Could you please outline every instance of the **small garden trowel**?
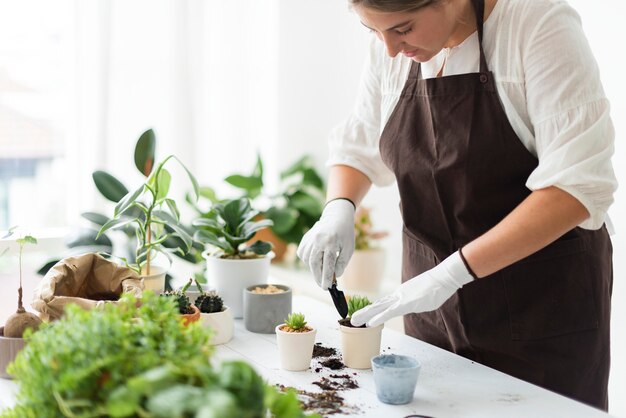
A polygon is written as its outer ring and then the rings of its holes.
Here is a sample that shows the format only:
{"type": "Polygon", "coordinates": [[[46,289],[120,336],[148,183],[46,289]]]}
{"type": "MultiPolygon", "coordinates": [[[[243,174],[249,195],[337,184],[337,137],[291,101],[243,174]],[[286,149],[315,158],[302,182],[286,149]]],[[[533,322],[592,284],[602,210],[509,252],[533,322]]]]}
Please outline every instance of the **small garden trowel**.
{"type": "Polygon", "coordinates": [[[348,307],[347,302],[345,296],[343,292],[337,288],[337,283],[336,278],[337,277],[333,276],[333,281],[332,286],[327,290],[329,291],[335,306],[342,319],[345,319],[348,313],[348,307]]]}

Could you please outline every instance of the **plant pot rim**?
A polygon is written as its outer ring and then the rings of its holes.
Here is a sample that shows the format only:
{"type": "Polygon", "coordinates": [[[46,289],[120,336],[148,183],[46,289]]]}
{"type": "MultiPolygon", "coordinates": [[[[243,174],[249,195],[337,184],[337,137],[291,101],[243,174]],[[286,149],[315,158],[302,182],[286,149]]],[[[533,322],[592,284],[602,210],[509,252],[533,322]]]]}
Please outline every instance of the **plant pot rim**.
{"type": "Polygon", "coordinates": [[[381,324],[375,327],[364,327],[366,328],[358,327],[349,327],[339,324],[341,332],[350,333],[354,334],[359,333],[376,332],[380,330],[384,327],[384,324],[381,324]]]}
{"type": "Polygon", "coordinates": [[[219,312],[215,312],[209,313],[200,312],[201,315],[205,315],[209,316],[213,315],[215,316],[223,314],[230,311],[230,309],[228,306],[224,305],[224,309],[223,310],[219,312]]]}
{"type": "Polygon", "coordinates": [[[2,339],[12,341],[24,341],[24,338],[20,337],[8,337],[4,336],[4,326],[1,326],[0,329],[0,339],[2,339]]]}
{"type": "MultiPolygon", "coordinates": [[[[171,267],[171,265],[167,267],[165,266],[160,265],[156,264],[158,265],[151,265],[151,272],[149,275],[143,274],[143,273],[138,276],[141,278],[153,278],[153,277],[168,273],[171,267]]],[[[142,270],[143,272],[143,267],[142,270]]]]}
{"type": "Polygon", "coordinates": [[[276,326],[275,330],[277,334],[279,333],[283,335],[309,335],[309,334],[317,331],[317,329],[313,327],[309,326],[311,328],[312,328],[310,331],[298,333],[291,333],[284,331],[280,330],[280,326],[281,327],[286,325],[286,323],[282,323],[277,326],[276,326]]]}
{"type": "Polygon", "coordinates": [[[222,258],[217,255],[211,254],[208,249],[202,252],[203,259],[207,260],[211,259],[218,260],[225,262],[238,262],[236,263],[245,262],[257,262],[260,260],[271,259],[275,257],[275,253],[272,251],[261,257],[245,259],[234,259],[222,258]]]}
{"type": "Polygon", "coordinates": [[[416,370],[421,368],[421,364],[418,360],[413,357],[406,355],[397,354],[389,353],[383,353],[376,356],[371,359],[372,366],[376,365],[378,368],[388,370],[416,370]],[[412,364],[406,366],[395,367],[377,363],[384,358],[395,357],[407,361],[412,364]]]}
{"type": "Polygon", "coordinates": [[[264,296],[277,296],[292,293],[292,291],[291,287],[284,285],[278,284],[274,284],[262,283],[264,284],[260,284],[249,286],[245,288],[245,292],[253,295],[264,296]],[[251,291],[257,287],[265,287],[272,285],[285,291],[278,293],[258,293],[251,291]]]}

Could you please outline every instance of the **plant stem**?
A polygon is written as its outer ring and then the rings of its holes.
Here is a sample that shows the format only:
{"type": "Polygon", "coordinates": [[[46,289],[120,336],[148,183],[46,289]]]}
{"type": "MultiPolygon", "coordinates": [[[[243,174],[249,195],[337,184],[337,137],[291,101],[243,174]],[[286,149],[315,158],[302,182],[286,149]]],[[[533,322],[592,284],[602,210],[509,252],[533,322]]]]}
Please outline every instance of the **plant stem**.
{"type": "Polygon", "coordinates": [[[20,244],[19,259],[19,278],[18,299],[18,307],[17,312],[20,313],[26,312],[25,311],[23,307],[22,297],[23,293],[22,284],[22,252],[23,246],[24,245],[20,244]]]}
{"type": "Polygon", "coordinates": [[[147,236],[148,250],[147,254],[146,263],[146,275],[150,275],[150,266],[151,250],[150,246],[151,240],[151,232],[150,223],[148,219],[147,224],[147,230],[146,228],[147,236]]]}

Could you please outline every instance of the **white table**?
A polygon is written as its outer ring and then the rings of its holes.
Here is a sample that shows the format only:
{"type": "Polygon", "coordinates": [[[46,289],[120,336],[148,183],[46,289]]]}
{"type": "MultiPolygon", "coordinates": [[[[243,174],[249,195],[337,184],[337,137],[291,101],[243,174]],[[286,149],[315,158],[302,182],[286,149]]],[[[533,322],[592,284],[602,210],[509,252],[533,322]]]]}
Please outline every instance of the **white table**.
{"type": "MultiPolygon", "coordinates": [[[[221,360],[243,359],[249,362],[270,382],[315,392],[321,390],[313,382],[332,373],[356,373],[355,379],[360,388],[340,392],[346,404],[358,409],[358,417],[402,417],[412,414],[420,414],[436,418],[453,417],[557,417],[580,418],[605,417],[609,415],[590,407],[517,379],[389,329],[383,330],[381,349],[385,352],[413,356],[421,362],[422,366],[414,399],[409,405],[393,406],[380,403],[376,398],[372,372],[347,369],[334,372],[324,368],[318,374],[312,370],[301,372],[290,372],[280,369],[275,334],[257,334],[246,331],[241,320],[236,320],[235,337],[227,344],[216,347],[215,358],[221,360]]],[[[340,336],[337,321],[337,314],[325,304],[305,296],[294,296],[293,309],[305,314],[310,324],[318,329],[316,341],[327,347],[340,348],[340,336]]],[[[13,404],[16,385],[13,381],[0,379],[0,409],[13,404]]],[[[313,370],[318,364],[314,358],[312,365],[313,370]]]]}

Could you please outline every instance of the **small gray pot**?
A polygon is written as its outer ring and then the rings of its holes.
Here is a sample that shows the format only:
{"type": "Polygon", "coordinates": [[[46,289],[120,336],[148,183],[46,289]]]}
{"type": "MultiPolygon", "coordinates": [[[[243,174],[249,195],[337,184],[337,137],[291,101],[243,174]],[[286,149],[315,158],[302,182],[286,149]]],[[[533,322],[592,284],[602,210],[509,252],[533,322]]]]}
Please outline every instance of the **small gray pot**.
{"type": "Polygon", "coordinates": [[[267,287],[267,284],[248,286],[244,291],[244,323],[247,330],[252,332],[270,334],[275,333],[275,327],[285,322],[286,317],[292,312],[292,291],[288,286],[280,285],[273,285],[286,291],[273,294],[262,294],[251,292],[257,287],[267,287]]]}

